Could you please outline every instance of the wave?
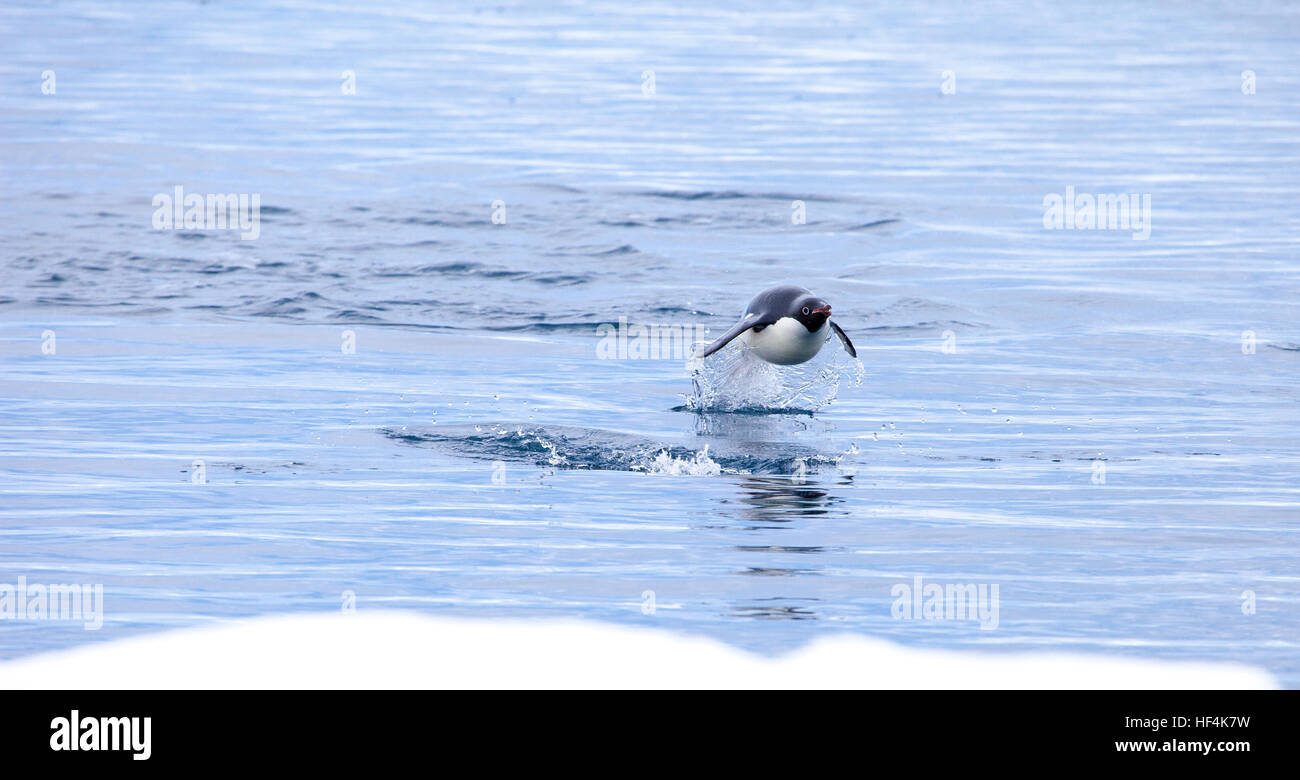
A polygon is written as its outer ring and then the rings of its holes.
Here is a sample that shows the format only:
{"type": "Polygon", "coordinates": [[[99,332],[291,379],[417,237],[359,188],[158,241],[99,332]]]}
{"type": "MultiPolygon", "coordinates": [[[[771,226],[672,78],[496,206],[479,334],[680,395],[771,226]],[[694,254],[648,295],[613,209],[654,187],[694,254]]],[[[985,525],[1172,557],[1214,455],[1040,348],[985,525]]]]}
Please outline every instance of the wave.
{"type": "Polygon", "coordinates": [[[802,200],[806,202],[826,202],[830,203],[841,202],[842,198],[826,195],[812,195],[795,193],[749,192],[730,190],[710,190],[698,191],[665,190],[661,191],[638,191],[625,193],[629,195],[688,201],[742,200],[746,199],[757,200],[770,200],[790,202],[796,200],[802,200]]]}
{"type": "Polygon", "coordinates": [[[846,453],[824,453],[805,446],[754,440],[715,440],[693,447],[615,431],[570,426],[509,423],[486,423],[416,428],[407,426],[381,429],[382,434],[399,443],[439,450],[458,457],[526,463],[537,466],[573,470],[626,471],[678,476],[712,476],[730,474],[798,475],[837,465],[846,453]]]}

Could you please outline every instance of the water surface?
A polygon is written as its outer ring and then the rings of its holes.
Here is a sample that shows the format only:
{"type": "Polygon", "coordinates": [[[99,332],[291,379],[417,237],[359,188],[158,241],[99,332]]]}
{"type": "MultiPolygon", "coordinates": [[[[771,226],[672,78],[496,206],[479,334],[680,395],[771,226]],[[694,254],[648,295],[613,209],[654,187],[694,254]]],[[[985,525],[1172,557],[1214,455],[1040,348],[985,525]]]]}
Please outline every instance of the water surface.
{"type": "Polygon", "coordinates": [[[343,3],[17,4],[0,9],[0,210],[0,582],[103,582],[108,614],[99,632],[52,621],[0,623],[0,658],[244,615],[337,609],[350,590],[358,607],[399,607],[466,616],[575,616],[691,631],[771,654],[827,632],[853,631],[915,646],[1057,650],[1249,662],[1299,685],[1300,400],[1299,79],[1294,67],[1300,8],[1271,2],[1248,10],[1118,4],[1108,12],[1035,3],[1001,9],[724,3],[701,9],[603,3],[356,7],[343,3]],[[597,325],[619,321],[727,328],[758,289],[793,280],[825,296],[861,354],[864,382],[841,381],[832,403],[807,414],[695,413],[683,360],[599,360],[597,325]],[[260,193],[261,236],[245,242],[232,230],[153,231],[154,194],[260,193]],[[999,623],[895,620],[891,587],[914,580],[999,585],[999,623]],[[1043,198],[1065,192],[1150,194],[1151,233],[1043,229],[1043,198]],[[1256,94],[1242,92],[1244,70],[1257,74],[1256,94]],[[793,201],[804,203],[807,224],[792,224],[793,201]],[[43,71],[55,72],[55,94],[42,94],[43,71]]]}

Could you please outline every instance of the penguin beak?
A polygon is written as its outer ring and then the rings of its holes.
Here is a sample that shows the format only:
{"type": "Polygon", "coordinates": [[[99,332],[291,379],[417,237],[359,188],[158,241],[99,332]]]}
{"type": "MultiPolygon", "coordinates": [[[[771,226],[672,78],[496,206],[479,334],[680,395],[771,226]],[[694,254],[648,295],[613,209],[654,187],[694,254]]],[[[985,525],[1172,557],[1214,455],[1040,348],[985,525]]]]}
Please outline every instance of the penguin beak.
{"type": "Polygon", "coordinates": [[[812,309],[811,312],[813,314],[824,314],[828,316],[831,314],[831,307],[828,303],[819,307],[812,309]]]}

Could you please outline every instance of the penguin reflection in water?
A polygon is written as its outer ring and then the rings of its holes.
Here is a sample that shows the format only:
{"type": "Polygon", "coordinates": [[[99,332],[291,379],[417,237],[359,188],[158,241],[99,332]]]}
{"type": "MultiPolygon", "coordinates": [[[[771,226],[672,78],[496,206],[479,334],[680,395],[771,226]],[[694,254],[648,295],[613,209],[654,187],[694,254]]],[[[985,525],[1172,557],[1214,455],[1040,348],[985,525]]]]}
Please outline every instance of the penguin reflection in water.
{"type": "Polygon", "coordinates": [[[804,288],[791,285],[772,287],[760,293],[750,301],[740,321],[707,347],[697,357],[704,358],[718,351],[738,337],[745,348],[764,361],[780,365],[793,365],[805,362],[816,356],[833,331],[850,355],[857,358],[856,350],[848,337],[838,325],[830,320],[831,305],[804,288]]]}

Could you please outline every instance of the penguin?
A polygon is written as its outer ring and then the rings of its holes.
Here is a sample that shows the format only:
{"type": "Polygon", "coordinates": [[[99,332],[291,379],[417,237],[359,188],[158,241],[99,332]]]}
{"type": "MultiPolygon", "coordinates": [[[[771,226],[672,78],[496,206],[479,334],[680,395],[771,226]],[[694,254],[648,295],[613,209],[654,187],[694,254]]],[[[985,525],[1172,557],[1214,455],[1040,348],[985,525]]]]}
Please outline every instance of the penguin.
{"type": "Polygon", "coordinates": [[[740,321],[707,347],[697,357],[704,358],[718,351],[738,336],[748,350],[767,362],[780,365],[792,365],[806,362],[818,353],[833,331],[850,355],[856,359],[857,352],[849,338],[839,326],[830,320],[831,305],[804,288],[792,285],[782,285],[762,291],[750,301],[740,321]]]}

